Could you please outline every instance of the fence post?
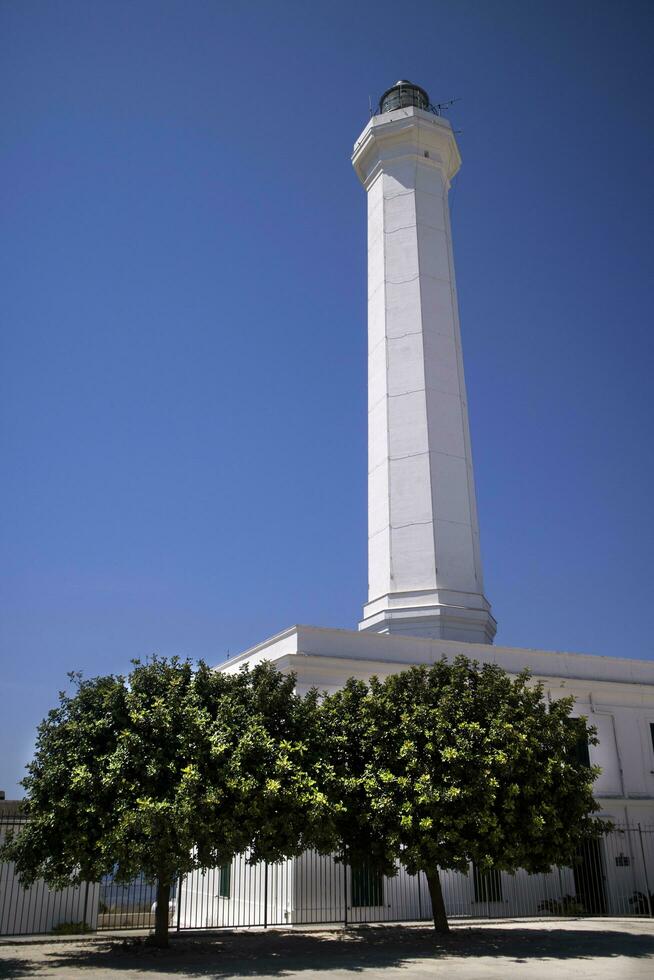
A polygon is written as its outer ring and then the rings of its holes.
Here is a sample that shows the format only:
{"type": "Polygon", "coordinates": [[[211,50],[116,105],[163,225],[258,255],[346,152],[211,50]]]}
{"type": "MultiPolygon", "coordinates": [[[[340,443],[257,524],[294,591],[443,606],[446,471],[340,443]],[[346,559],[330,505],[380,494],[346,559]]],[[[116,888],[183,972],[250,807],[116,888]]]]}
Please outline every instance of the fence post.
{"type": "Polygon", "coordinates": [[[268,862],[264,862],[264,928],[267,928],[268,920],[268,862]]]}
{"type": "Polygon", "coordinates": [[[181,926],[180,927],[181,919],[181,888],[183,880],[183,876],[179,872],[177,883],[177,904],[176,912],[177,910],[176,932],[179,933],[181,926]]]}
{"type": "Polygon", "coordinates": [[[343,849],[343,890],[344,912],[344,928],[347,928],[348,924],[347,905],[347,852],[345,846],[343,849]]]}
{"type": "Polygon", "coordinates": [[[421,889],[421,871],[419,870],[417,874],[417,880],[418,902],[419,916],[419,920],[422,921],[422,912],[421,889]]]}
{"type": "Polygon", "coordinates": [[[83,921],[86,926],[87,923],[87,910],[88,904],[89,884],[88,880],[85,885],[84,909],[83,910],[83,921]]]}
{"type": "Polygon", "coordinates": [[[641,825],[639,821],[638,828],[640,845],[645,881],[648,908],[650,919],[653,914],[651,896],[647,871],[647,867],[644,849],[641,825]]]}

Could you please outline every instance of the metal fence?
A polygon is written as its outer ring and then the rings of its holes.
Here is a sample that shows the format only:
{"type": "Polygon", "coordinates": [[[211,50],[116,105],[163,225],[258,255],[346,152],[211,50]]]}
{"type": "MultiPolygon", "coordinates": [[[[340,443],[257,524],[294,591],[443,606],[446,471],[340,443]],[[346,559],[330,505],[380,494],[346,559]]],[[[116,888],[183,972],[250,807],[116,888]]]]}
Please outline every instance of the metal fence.
{"type": "MultiPolygon", "coordinates": [[[[327,925],[430,920],[431,906],[425,874],[410,876],[401,866],[394,877],[380,876],[372,866],[349,866],[330,857],[307,852],[301,857],[277,864],[248,864],[247,855],[239,855],[225,867],[191,873],[174,884],[169,905],[170,925],[177,930],[284,926],[327,925]]],[[[619,826],[610,834],[583,847],[570,867],[553,868],[549,874],[529,875],[524,871],[483,873],[472,865],[467,873],[440,873],[447,912],[451,918],[509,918],[555,916],[653,916],[654,908],[654,827],[619,826]]],[[[58,932],[153,928],[155,887],[141,878],[121,886],[108,877],[99,882],[54,891],[41,881],[24,890],[10,864],[0,864],[0,935],[44,934],[58,932]]],[[[19,830],[23,823],[15,817],[0,819],[0,841],[8,829],[19,830]]]]}

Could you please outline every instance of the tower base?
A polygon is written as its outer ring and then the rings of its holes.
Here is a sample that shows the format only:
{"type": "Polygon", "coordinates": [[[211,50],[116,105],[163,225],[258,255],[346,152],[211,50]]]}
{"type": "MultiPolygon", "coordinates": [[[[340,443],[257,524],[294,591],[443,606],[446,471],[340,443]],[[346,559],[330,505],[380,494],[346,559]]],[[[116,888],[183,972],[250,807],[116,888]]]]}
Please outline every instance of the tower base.
{"type": "Polygon", "coordinates": [[[491,644],[496,632],[497,624],[490,611],[490,606],[486,599],[481,595],[441,590],[395,593],[378,598],[364,606],[364,617],[358,625],[360,631],[416,636],[473,643],[491,644]]]}

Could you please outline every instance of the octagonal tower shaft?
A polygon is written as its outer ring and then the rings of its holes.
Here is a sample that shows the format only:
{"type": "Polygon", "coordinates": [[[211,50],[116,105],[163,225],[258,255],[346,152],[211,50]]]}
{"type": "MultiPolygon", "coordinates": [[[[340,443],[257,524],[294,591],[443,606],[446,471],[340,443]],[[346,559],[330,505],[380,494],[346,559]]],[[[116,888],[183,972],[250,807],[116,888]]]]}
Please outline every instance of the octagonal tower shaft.
{"type": "Polygon", "coordinates": [[[368,391],[369,447],[368,486],[369,596],[359,629],[491,643],[497,627],[484,594],[473,469],[453,263],[448,197],[450,182],[460,167],[460,156],[450,124],[441,117],[411,105],[372,117],[354,147],[353,165],[368,195],[368,391]]]}

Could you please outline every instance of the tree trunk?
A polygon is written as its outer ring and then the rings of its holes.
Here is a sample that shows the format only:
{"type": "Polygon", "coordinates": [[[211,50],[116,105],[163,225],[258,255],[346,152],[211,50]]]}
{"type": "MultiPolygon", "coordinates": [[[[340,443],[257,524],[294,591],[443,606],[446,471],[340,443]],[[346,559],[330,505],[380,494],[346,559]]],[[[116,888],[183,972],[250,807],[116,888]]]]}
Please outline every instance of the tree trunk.
{"type": "Polygon", "coordinates": [[[449,926],[443,897],[438,869],[426,873],[428,885],[431,900],[434,926],[437,933],[449,933],[449,926]]]}
{"type": "Polygon", "coordinates": [[[157,881],[157,891],[155,917],[155,928],[153,940],[153,944],[159,948],[168,948],[169,908],[171,886],[169,882],[163,882],[160,878],[157,881]]]}

